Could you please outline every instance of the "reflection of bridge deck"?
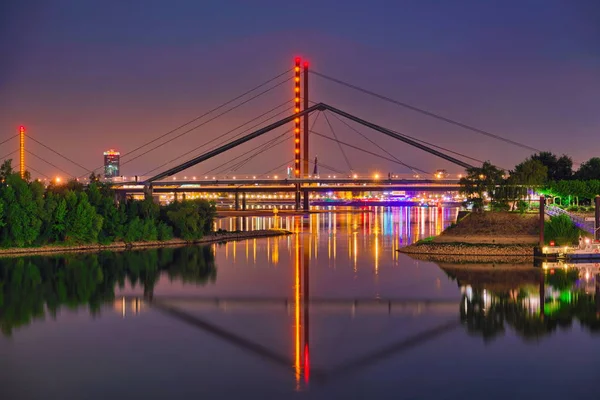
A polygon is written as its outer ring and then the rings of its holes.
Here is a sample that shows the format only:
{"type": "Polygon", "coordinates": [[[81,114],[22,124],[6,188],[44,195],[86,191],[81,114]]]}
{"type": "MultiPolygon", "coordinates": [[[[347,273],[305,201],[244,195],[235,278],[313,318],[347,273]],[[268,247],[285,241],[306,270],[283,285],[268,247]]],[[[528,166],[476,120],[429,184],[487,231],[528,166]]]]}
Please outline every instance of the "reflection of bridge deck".
{"type": "MultiPolygon", "coordinates": [[[[391,298],[387,299],[367,298],[315,298],[311,297],[307,304],[319,306],[327,305],[338,306],[349,306],[353,307],[366,306],[423,306],[427,307],[440,306],[455,306],[460,303],[460,299],[435,299],[391,298]]],[[[284,297],[208,297],[192,295],[188,296],[182,295],[154,295],[151,301],[156,300],[163,302],[183,302],[199,304],[211,304],[215,305],[232,304],[248,304],[281,305],[286,306],[295,304],[295,299],[284,297]]],[[[126,300],[147,300],[140,296],[134,295],[119,296],[126,300]]]]}

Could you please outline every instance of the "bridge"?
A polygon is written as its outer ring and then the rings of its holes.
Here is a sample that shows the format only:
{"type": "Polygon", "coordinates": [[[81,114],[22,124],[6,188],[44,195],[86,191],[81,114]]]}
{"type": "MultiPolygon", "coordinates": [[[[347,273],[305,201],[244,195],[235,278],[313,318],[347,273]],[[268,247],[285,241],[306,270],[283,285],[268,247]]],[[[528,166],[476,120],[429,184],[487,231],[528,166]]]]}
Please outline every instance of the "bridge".
{"type": "MultiPolygon", "coordinates": [[[[152,154],[155,167],[141,174],[128,173],[133,179],[111,179],[111,185],[120,198],[132,195],[156,196],[162,193],[209,193],[222,192],[239,194],[261,192],[270,193],[294,193],[295,207],[308,210],[310,194],[329,191],[364,192],[384,191],[443,192],[457,191],[459,174],[450,180],[444,170],[428,171],[402,161],[397,153],[382,145],[384,138],[441,161],[440,168],[450,164],[463,170],[482,163],[479,159],[378,124],[369,118],[357,115],[325,102],[315,102],[310,100],[309,81],[314,77],[345,87],[357,93],[463,129],[475,134],[510,144],[532,152],[540,150],[432,112],[399,101],[313,70],[296,57],[293,67],[178,127],[156,137],[121,155],[119,168],[152,154]],[[292,101],[288,100],[197,146],[181,145],[185,152],[169,160],[160,155],[160,150],[189,134],[290,82],[292,101]],[[353,161],[345,152],[349,149],[400,167],[411,174],[411,178],[397,178],[397,174],[385,174],[368,177],[353,168],[353,161]],[[263,173],[241,173],[252,160],[276,160],[283,153],[275,148],[292,139],[289,152],[291,159],[263,173]],[[314,143],[317,139],[333,146],[319,146],[319,152],[327,154],[339,150],[346,165],[334,167],[316,160],[314,143]],[[369,144],[357,145],[339,138],[340,126],[345,134],[357,136],[369,144]],[[199,174],[196,168],[206,165],[219,156],[227,158],[223,163],[199,174]],[[176,175],[185,171],[214,179],[177,179],[176,175]],[[259,141],[258,145],[238,155],[240,147],[259,141]],[[226,178],[232,174],[252,176],[252,180],[226,178]],[[338,178],[325,178],[320,169],[332,171],[338,178]],[[259,139],[277,130],[275,137],[265,142],[259,139]],[[315,126],[322,115],[321,121],[329,135],[315,126]],[[365,129],[379,136],[373,138],[359,130],[365,129]],[[271,174],[288,178],[264,179],[271,174]],[[290,164],[287,174],[280,172],[290,164]],[[372,152],[366,147],[378,149],[372,152]]],[[[20,172],[24,177],[26,169],[38,174],[38,179],[54,180],[31,165],[35,162],[40,161],[73,178],[86,182],[88,174],[100,171],[103,167],[90,169],[33,136],[25,134],[25,127],[20,127],[18,134],[0,142],[0,146],[18,138],[19,148],[0,157],[5,160],[18,151],[20,172]],[[43,157],[25,148],[25,143],[30,140],[46,152],[43,157]],[[57,165],[57,159],[85,171],[73,174],[57,165]],[[47,160],[46,155],[54,157],[52,161],[47,160]]]]}

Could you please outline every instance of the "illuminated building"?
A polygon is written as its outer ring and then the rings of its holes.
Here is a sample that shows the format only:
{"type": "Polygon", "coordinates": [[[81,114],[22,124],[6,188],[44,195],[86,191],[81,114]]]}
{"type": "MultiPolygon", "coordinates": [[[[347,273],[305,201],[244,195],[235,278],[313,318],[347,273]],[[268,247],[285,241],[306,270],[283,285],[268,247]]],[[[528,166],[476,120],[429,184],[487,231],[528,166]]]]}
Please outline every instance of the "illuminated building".
{"type": "Polygon", "coordinates": [[[104,174],[105,178],[112,178],[120,176],[120,153],[112,149],[104,152],[104,174]]]}

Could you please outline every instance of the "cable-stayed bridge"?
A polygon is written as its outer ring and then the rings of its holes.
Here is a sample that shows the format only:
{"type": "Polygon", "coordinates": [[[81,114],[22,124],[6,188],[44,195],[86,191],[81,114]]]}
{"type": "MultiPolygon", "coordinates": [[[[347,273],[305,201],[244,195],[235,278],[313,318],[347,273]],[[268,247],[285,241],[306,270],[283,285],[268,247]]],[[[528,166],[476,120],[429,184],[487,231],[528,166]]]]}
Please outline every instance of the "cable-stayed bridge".
{"type": "MultiPolygon", "coordinates": [[[[231,192],[236,193],[271,192],[294,193],[296,207],[308,207],[309,193],[335,190],[349,192],[395,190],[430,191],[457,191],[459,174],[449,177],[440,170],[430,171],[403,161],[384,138],[438,160],[440,167],[457,166],[462,170],[481,164],[483,160],[376,123],[367,116],[357,115],[330,104],[310,100],[309,77],[315,77],[342,86],[356,93],[460,128],[480,137],[502,142],[533,152],[541,151],[530,146],[388,97],[313,70],[296,58],[292,68],[277,75],[206,112],[122,154],[120,162],[121,174],[131,178],[118,178],[111,181],[115,190],[122,195],[188,192],[231,192]],[[199,132],[215,121],[224,119],[242,107],[255,101],[287,84],[294,98],[283,101],[246,121],[193,147],[182,139],[193,132],[199,132]],[[392,173],[368,174],[355,168],[356,162],[346,151],[383,161],[402,170],[405,174],[392,173]],[[141,159],[152,160],[153,167],[147,171],[133,170],[133,162],[141,159]],[[266,171],[247,170],[254,160],[276,165],[266,171]],[[328,165],[330,154],[340,153],[345,165],[328,165]],[[164,148],[179,145],[180,153],[175,157],[166,157],[164,148]],[[213,165],[216,159],[223,162],[209,169],[198,171],[203,165],[213,165]],[[348,141],[348,135],[361,139],[363,144],[348,141]],[[289,154],[290,158],[279,164],[282,155],[289,154]],[[313,143],[319,141],[318,152],[313,143]],[[320,119],[322,128],[315,127],[320,119]],[[321,153],[321,163],[315,156],[321,153]]],[[[0,161],[18,154],[20,171],[26,169],[39,179],[52,180],[51,176],[58,174],[85,182],[90,173],[102,173],[103,166],[91,169],[36,138],[37,134],[26,134],[22,131],[0,142],[0,155],[6,149],[0,161]],[[40,162],[53,171],[49,177],[41,171],[40,162]],[[37,146],[35,153],[24,146],[25,141],[37,146]],[[68,169],[57,165],[66,161],[72,167],[68,169]]]]}

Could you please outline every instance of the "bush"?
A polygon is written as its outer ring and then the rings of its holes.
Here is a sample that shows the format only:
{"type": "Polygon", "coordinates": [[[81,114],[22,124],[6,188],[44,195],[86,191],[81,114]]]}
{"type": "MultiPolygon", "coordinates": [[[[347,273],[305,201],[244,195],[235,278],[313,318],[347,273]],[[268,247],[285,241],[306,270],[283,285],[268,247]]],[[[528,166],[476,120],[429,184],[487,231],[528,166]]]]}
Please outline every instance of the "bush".
{"type": "Polygon", "coordinates": [[[124,239],[125,242],[128,243],[139,241],[142,239],[144,224],[139,217],[136,217],[127,223],[125,230],[124,239]]]}
{"type": "Polygon", "coordinates": [[[519,200],[517,203],[517,210],[521,213],[525,213],[529,208],[529,203],[523,200],[519,200]]]}
{"type": "Polygon", "coordinates": [[[550,218],[550,220],[545,223],[544,236],[546,242],[554,241],[558,245],[570,245],[578,243],[578,240],[581,233],[580,229],[575,226],[570,218],[566,215],[559,215],[550,218]]]}
{"type": "Polygon", "coordinates": [[[567,207],[567,211],[573,212],[577,212],[580,211],[580,207],[575,205],[574,205],[567,207]]]}
{"type": "Polygon", "coordinates": [[[163,241],[169,240],[173,238],[173,231],[172,227],[167,224],[166,223],[162,221],[158,223],[157,230],[157,234],[158,240],[163,241]]]}

